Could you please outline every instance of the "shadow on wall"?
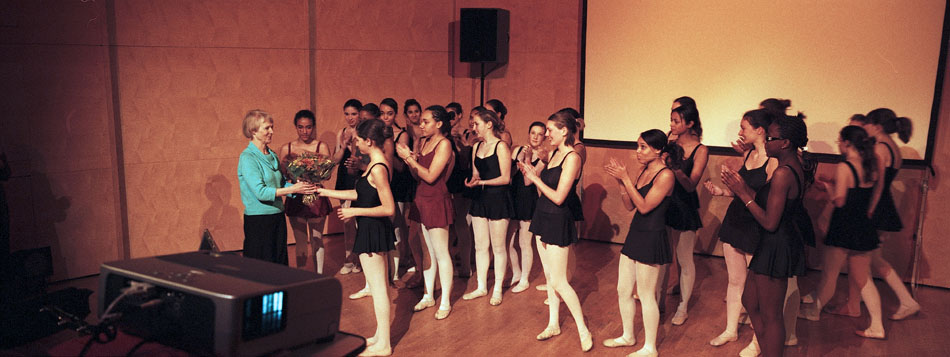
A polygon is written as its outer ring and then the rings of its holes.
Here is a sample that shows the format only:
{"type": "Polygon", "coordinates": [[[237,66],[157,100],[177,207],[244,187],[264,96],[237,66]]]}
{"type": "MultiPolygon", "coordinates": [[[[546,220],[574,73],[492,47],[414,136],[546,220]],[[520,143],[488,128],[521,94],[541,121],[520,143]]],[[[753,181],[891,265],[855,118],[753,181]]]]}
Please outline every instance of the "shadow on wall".
{"type": "Polygon", "coordinates": [[[203,212],[201,220],[201,224],[197,233],[200,236],[206,228],[211,233],[220,240],[230,241],[232,248],[235,241],[239,242],[243,242],[243,226],[241,225],[242,213],[238,208],[230,205],[230,200],[232,193],[232,185],[226,176],[219,174],[208,177],[205,184],[204,190],[204,194],[211,206],[203,212]]]}
{"type": "Polygon", "coordinates": [[[603,208],[603,204],[607,197],[607,191],[605,187],[600,184],[592,184],[584,188],[583,203],[582,205],[584,213],[586,219],[579,233],[582,238],[609,241],[615,236],[619,234],[620,228],[617,224],[612,223],[603,208]]]}
{"type": "MultiPolygon", "coordinates": [[[[64,269],[69,266],[66,255],[71,252],[64,252],[62,248],[61,239],[73,239],[77,237],[59,237],[57,226],[66,221],[67,213],[72,203],[72,198],[68,196],[55,196],[48,177],[45,173],[33,172],[30,179],[34,209],[38,210],[34,216],[35,221],[34,236],[11,236],[11,250],[26,249],[50,246],[52,250],[53,267],[64,269]]],[[[54,272],[55,276],[64,277],[71,276],[68,271],[54,272]]],[[[39,158],[33,163],[38,167],[44,167],[39,158]]]]}

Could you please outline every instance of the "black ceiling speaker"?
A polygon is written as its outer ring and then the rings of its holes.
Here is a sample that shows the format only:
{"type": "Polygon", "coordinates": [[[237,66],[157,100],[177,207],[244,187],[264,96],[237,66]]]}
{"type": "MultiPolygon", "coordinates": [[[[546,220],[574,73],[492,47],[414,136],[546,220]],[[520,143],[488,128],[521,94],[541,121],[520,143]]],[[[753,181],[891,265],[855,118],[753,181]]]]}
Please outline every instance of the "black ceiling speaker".
{"type": "Polygon", "coordinates": [[[460,15],[460,52],[459,57],[461,62],[490,63],[504,63],[508,62],[509,44],[509,24],[510,14],[508,10],[492,8],[462,8],[460,15]]]}

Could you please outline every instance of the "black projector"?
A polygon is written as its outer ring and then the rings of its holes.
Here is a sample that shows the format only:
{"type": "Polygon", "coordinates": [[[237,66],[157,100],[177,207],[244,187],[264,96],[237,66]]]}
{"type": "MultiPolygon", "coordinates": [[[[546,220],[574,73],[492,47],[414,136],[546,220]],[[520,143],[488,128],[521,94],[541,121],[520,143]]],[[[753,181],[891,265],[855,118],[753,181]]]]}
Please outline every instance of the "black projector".
{"type": "Polygon", "coordinates": [[[100,316],[113,305],[110,314],[121,313],[118,326],[122,331],[200,355],[255,356],[331,339],[337,333],[340,319],[342,298],[341,284],[337,279],[281,265],[234,255],[209,252],[192,252],[179,254],[110,262],[101,265],[98,307],[100,316]],[[148,291],[131,297],[122,294],[133,282],[137,285],[148,284],[148,291]]]}

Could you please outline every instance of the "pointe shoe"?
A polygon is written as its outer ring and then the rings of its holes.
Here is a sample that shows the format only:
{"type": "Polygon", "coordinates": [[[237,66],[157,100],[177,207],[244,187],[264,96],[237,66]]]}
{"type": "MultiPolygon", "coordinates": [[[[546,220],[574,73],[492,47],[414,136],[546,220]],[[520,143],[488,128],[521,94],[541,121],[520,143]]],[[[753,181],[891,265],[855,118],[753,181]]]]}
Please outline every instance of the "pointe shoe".
{"type": "Polygon", "coordinates": [[[908,307],[901,305],[895,313],[889,317],[892,320],[898,321],[909,317],[916,314],[920,311],[920,306],[918,303],[916,306],[908,307]]]}
{"type": "Polygon", "coordinates": [[[547,291],[548,289],[547,284],[541,284],[536,286],[535,285],[536,290],[541,291],[547,291]]]}
{"type": "Polygon", "coordinates": [[[604,340],[603,343],[604,346],[610,348],[622,347],[633,346],[636,344],[636,339],[628,340],[621,336],[616,338],[604,340]]]}
{"type": "Polygon", "coordinates": [[[724,332],[718,336],[708,342],[712,346],[717,347],[727,344],[725,343],[733,342],[737,340],[737,334],[730,335],[724,332]]]}
{"type": "Polygon", "coordinates": [[[530,287],[530,284],[526,282],[522,283],[519,283],[513,287],[511,288],[511,292],[514,293],[518,293],[522,292],[526,290],[530,287]]]}
{"type": "Polygon", "coordinates": [[[501,304],[503,300],[501,292],[497,292],[492,294],[492,296],[489,301],[490,305],[495,306],[497,306],[501,304]]]}
{"type": "Polygon", "coordinates": [[[684,324],[688,317],[688,315],[686,311],[680,310],[678,309],[674,315],[671,321],[674,326],[679,326],[683,324],[684,324]]]}
{"type": "Polygon", "coordinates": [[[449,315],[451,311],[451,306],[447,309],[443,309],[440,307],[435,314],[435,319],[437,320],[441,320],[446,319],[449,315]]]}
{"type": "Polygon", "coordinates": [[[592,337],[591,333],[589,331],[585,334],[583,334],[579,335],[580,338],[581,348],[583,352],[587,352],[591,350],[593,346],[592,337]]]}
{"type": "Polygon", "coordinates": [[[538,335],[536,336],[537,340],[542,341],[549,339],[560,334],[561,332],[559,328],[560,327],[547,327],[538,335]]]}
{"type": "Polygon", "coordinates": [[[477,289],[475,290],[470,292],[463,295],[463,300],[472,300],[487,295],[487,290],[481,290],[477,289]]]}
{"type": "Polygon", "coordinates": [[[739,352],[739,357],[758,357],[761,353],[760,348],[757,341],[753,340],[753,341],[739,352]]]}
{"type": "Polygon", "coordinates": [[[424,298],[418,302],[413,308],[413,311],[417,312],[422,311],[430,307],[431,307],[435,306],[435,302],[434,299],[430,298],[426,299],[427,298],[424,298]]]}
{"type": "Polygon", "coordinates": [[[365,297],[369,297],[372,295],[368,289],[363,289],[359,291],[348,296],[349,300],[355,300],[360,299],[365,297]]]}
{"type": "Polygon", "coordinates": [[[856,330],[855,333],[857,335],[864,338],[873,339],[883,340],[885,339],[885,335],[883,332],[879,334],[877,333],[872,333],[868,332],[869,328],[865,330],[856,330]]]}

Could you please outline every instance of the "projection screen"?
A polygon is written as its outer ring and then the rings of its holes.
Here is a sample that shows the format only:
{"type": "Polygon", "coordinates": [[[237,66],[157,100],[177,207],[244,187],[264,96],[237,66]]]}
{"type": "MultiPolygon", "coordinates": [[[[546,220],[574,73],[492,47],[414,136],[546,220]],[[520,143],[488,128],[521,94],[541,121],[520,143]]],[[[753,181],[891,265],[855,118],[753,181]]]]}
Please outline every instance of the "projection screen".
{"type": "Polygon", "coordinates": [[[923,159],[928,145],[928,132],[937,112],[942,76],[941,56],[946,0],[899,1],[895,0],[775,1],[721,0],[708,2],[676,0],[586,0],[585,7],[582,107],[587,126],[583,136],[588,142],[621,144],[635,141],[640,132],[653,128],[668,131],[671,100],[687,94],[696,100],[704,130],[703,142],[710,146],[728,147],[737,137],[741,115],[767,97],[791,99],[793,111],[805,113],[810,136],[809,151],[837,155],[837,133],[851,115],[885,106],[913,120],[914,132],[909,144],[898,143],[907,159],[923,159]]]}

